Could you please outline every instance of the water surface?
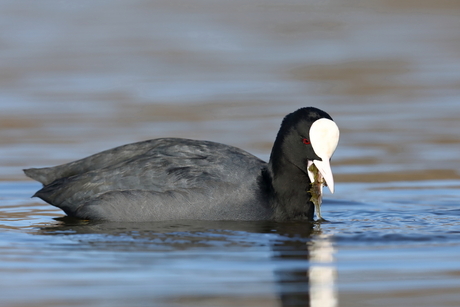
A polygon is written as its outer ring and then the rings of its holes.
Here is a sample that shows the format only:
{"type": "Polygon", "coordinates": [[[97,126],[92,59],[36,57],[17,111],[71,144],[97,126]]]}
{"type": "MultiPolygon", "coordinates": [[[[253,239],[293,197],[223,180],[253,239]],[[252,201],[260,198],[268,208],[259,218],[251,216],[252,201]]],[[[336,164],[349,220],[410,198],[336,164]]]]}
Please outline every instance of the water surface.
{"type": "Polygon", "coordinates": [[[460,148],[459,125],[460,69],[460,6],[454,1],[377,0],[369,1],[186,1],[31,1],[23,2],[0,0],[0,267],[0,306],[323,306],[458,306],[460,301],[460,174],[460,148]],[[305,224],[293,223],[180,221],[156,223],[103,223],[66,219],[60,210],[29,197],[41,186],[25,178],[20,169],[64,163],[121,144],[164,136],[204,139],[236,145],[266,160],[283,115],[309,104],[328,111],[341,128],[341,141],[332,162],[336,185],[335,195],[326,194],[322,212],[329,222],[305,224]]]}

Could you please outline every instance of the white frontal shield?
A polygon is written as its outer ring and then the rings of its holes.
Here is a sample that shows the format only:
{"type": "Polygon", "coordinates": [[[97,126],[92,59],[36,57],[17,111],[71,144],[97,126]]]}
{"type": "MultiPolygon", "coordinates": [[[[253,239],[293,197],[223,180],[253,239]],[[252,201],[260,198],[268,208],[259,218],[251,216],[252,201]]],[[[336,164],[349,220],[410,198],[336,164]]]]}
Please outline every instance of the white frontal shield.
{"type": "Polygon", "coordinates": [[[321,118],[313,123],[310,129],[309,135],[311,144],[316,155],[322,159],[320,160],[313,160],[313,162],[324,179],[331,192],[334,193],[334,181],[330,164],[330,160],[338,144],[339,138],[339,129],[335,122],[329,119],[321,118]]]}

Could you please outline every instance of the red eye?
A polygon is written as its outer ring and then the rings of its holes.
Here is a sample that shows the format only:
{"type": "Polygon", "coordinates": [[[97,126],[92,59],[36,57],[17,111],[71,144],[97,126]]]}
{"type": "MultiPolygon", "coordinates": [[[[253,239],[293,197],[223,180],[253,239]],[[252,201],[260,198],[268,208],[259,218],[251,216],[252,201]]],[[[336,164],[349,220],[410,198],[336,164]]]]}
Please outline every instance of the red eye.
{"type": "Polygon", "coordinates": [[[311,143],[308,139],[304,138],[303,137],[302,141],[304,144],[308,145],[312,144],[311,143]]]}

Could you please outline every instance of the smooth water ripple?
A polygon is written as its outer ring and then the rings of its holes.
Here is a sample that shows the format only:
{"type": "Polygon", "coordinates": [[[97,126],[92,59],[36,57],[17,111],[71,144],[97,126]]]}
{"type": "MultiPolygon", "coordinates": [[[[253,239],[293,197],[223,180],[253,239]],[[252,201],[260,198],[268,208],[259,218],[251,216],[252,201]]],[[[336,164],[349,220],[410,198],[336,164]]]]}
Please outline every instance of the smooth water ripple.
{"type": "MultiPolygon", "coordinates": [[[[350,295],[365,296],[370,293],[388,293],[388,300],[400,301],[399,293],[410,291],[423,295],[443,289],[452,295],[458,291],[458,276],[460,269],[457,256],[460,252],[460,221],[456,204],[445,202],[440,206],[414,202],[398,203],[394,195],[389,196],[394,202],[358,202],[340,199],[324,201],[324,214],[331,221],[318,224],[255,222],[204,222],[190,221],[143,223],[90,222],[66,218],[52,219],[63,215],[49,206],[26,199],[38,186],[33,183],[1,183],[2,215],[18,214],[17,218],[4,220],[1,233],[0,272],[10,278],[0,281],[0,289],[5,306],[13,306],[17,303],[30,306],[35,302],[46,305],[142,306],[153,304],[160,306],[229,306],[234,303],[243,306],[261,305],[274,306],[346,306],[350,295]],[[19,296],[18,292],[26,290],[29,296],[19,296]],[[19,199],[28,204],[25,208],[17,203],[19,199]]],[[[371,197],[375,191],[387,189],[392,192],[394,187],[373,184],[360,186],[364,197],[371,197]]],[[[417,188],[428,187],[431,183],[423,183],[417,188]]],[[[450,186],[457,186],[460,182],[451,182],[450,186]]]]}

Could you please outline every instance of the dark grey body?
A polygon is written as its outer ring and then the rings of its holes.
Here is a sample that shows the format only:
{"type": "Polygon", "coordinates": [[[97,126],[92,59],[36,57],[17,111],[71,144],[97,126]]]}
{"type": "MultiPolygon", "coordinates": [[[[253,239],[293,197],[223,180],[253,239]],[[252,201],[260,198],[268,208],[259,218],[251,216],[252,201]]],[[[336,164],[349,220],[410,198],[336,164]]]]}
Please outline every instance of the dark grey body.
{"type": "Polygon", "coordinates": [[[85,219],[99,219],[117,221],[147,221],[189,219],[214,220],[266,220],[274,218],[274,211],[263,174],[266,173],[267,163],[238,148],[213,142],[171,138],[164,138],[130,144],[107,150],[77,161],[55,167],[25,170],[26,175],[42,183],[44,187],[34,195],[63,210],[69,215],[85,219]]]}

